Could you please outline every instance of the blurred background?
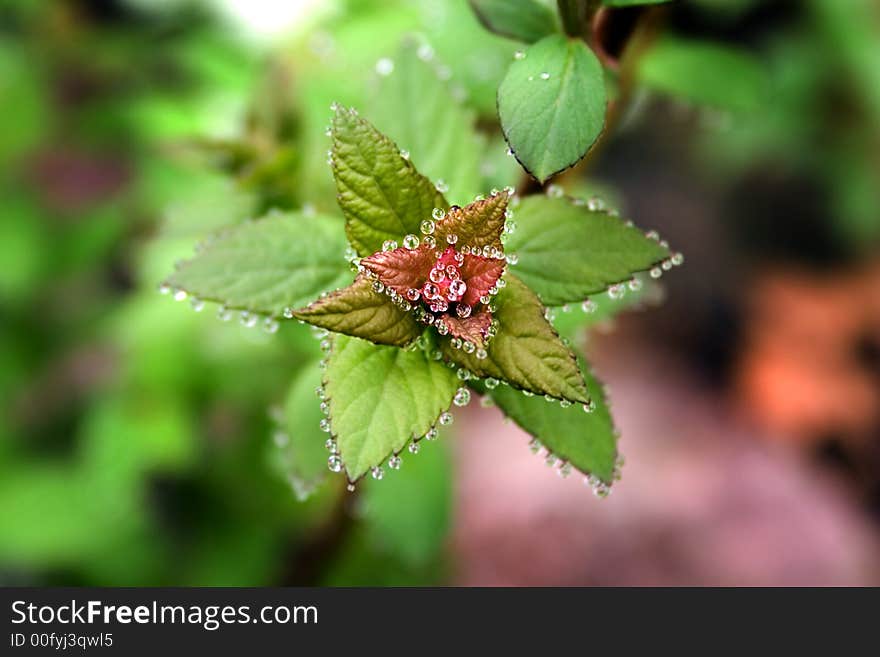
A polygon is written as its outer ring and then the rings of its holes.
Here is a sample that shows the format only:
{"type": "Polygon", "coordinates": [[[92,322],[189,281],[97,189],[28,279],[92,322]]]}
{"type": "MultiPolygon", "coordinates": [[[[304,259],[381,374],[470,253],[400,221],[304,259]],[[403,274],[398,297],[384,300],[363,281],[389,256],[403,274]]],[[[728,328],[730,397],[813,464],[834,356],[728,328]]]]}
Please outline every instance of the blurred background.
{"type": "Polygon", "coordinates": [[[644,297],[639,312],[586,316],[577,308],[556,309],[558,321],[584,346],[608,387],[627,463],[611,497],[596,500],[578,478],[561,479],[528,449],[528,438],[493,410],[472,402],[446,434],[379,482],[366,482],[351,496],[337,476],[319,483],[301,471],[285,428],[287,416],[313,413],[319,441],[317,399],[305,408],[297,391],[314,386],[320,349],[304,327],[283,325],[277,332],[218,320],[216,306],[173,302],[156,285],[210,232],[275,208],[336,211],[324,133],[331,101],[354,105],[383,129],[379,83],[392,72],[401,43],[414,45],[476,129],[467,144],[479,157],[463,187],[531,186],[506,150],[495,116],[495,90],[519,44],[485,32],[463,0],[247,0],[5,0],[0,8],[0,529],[0,582],[9,585],[853,585],[880,584],[880,7],[874,0],[678,0],[650,15],[656,29],[637,57],[619,58],[641,9],[609,13],[599,37],[607,63],[620,71],[613,129],[590,158],[555,182],[571,194],[601,194],[644,229],[654,229],[687,259],[644,297]]]}

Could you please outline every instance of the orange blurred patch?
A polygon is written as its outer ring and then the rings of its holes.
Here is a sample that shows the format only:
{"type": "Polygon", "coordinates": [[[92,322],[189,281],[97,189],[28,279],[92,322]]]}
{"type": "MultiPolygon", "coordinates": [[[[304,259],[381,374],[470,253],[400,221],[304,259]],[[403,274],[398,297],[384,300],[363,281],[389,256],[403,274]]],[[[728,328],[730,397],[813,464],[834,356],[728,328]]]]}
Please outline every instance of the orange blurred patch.
{"type": "Polygon", "coordinates": [[[736,390],[737,401],[752,418],[778,436],[800,442],[812,442],[828,435],[841,435],[851,439],[866,435],[880,420],[880,381],[876,367],[864,353],[866,344],[880,350],[880,267],[879,263],[857,271],[831,274],[822,274],[799,271],[777,271],[763,276],[754,287],[749,300],[744,348],[737,371],[736,390]]]}

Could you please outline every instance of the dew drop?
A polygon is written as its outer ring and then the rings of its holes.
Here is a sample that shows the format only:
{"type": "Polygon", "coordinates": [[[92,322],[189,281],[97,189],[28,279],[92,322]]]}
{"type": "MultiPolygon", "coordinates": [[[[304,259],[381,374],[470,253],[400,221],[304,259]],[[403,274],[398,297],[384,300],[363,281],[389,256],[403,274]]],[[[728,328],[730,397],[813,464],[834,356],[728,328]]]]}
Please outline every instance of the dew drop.
{"type": "Polygon", "coordinates": [[[410,153],[408,150],[402,149],[400,151],[400,156],[405,160],[409,160],[410,158],[410,153]]]}
{"type": "Polygon", "coordinates": [[[659,267],[654,267],[650,270],[649,274],[652,279],[659,279],[662,275],[662,269],[659,267]]]}
{"type": "Polygon", "coordinates": [[[336,473],[340,472],[343,468],[343,462],[341,457],[337,454],[332,454],[328,459],[328,467],[331,471],[336,473]]]}
{"type": "Polygon", "coordinates": [[[429,441],[436,440],[439,434],[438,430],[434,426],[425,434],[424,438],[429,441]]]}
{"type": "Polygon", "coordinates": [[[179,289],[174,291],[173,297],[175,301],[184,301],[187,297],[187,293],[185,290],[179,289]]]}
{"type": "Polygon", "coordinates": [[[414,441],[410,443],[408,447],[408,451],[413,454],[417,454],[420,450],[420,446],[418,442],[414,441]]]}
{"type": "Polygon", "coordinates": [[[442,194],[446,194],[449,190],[449,185],[442,179],[438,179],[435,186],[436,191],[442,194]]]}
{"type": "Polygon", "coordinates": [[[329,432],[331,431],[331,427],[330,420],[326,418],[325,418],[321,420],[319,424],[319,428],[324,432],[329,432]]]}
{"type": "Polygon", "coordinates": [[[550,78],[550,74],[546,72],[542,72],[539,77],[543,80],[547,80],[550,78]]]}
{"type": "Polygon", "coordinates": [[[230,320],[232,316],[232,312],[224,305],[221,305],[218,309],[217,314],[217,318],[221,321],[225,322],[230,320]]]}
{"type": "Polygon", "coordinates": [[[541,449],[542,445],[538,439],[534,438],[529,442],[529,449],[533,454],[537,454],[541,449]]]}
{"type": "Polygon", "coordinates": [[[465,381],[470,380],[471,376],[470,372],[464,368],[459,368],[457,371],[457,376],[460,380],[465,381]]]}
{"type": "Polygon", "coordinates": [[[626,289],[623,284],[614,284],[609,287],[607,292],[609,297],[614,300],[619,300],[625,295],[626,289]]]}
{"type": "Polygon", "coordinates": [[[523,50],[518,50],[514,52],[514,59],[517,60],[522,60],[526,58],[526,54],[523,50]]]}
{"type": "Polygon", "coordinates": [[[397,455],[394,455],[388,459],[388,467],[394,470],[399,470],[401,466],[402,462],[401,457],[397,455]]]}
{"type": "Polygon", "coordinates": [[[681,252],[673,254],[671,260],[673,265],[678,266],[682,265],[684,261],[684,256],[681,252]]]}
{"type": "Polygon", "coordinates": [[[284,318],[288,319],[292,319],[294,316],[294,309],[289,307],[284,309],[282,314],[284,318]]]}
{"type": "Polygon", "coordinates": [[[338,452],[338,447],[336,441],[332,438],[328,438],[325,442],[325,447],[329,452],[334,453],[338,452]]]}
{"type": "Polygon", "coordinates": [[[385,288],[384,284],[381,281],[377,280],[372,283],[372,288],[375,292],[380,293],[384,292],[385,288]]]}
{"type": "Polygon", "coordinates": [[[457,243],[458,239],[458,238],[457,234],[451,233],[446,235],[446,239],[447,243],[451,245],[455,245],[457,243]]]}
{"type": "Polygon", "coordinates": [[[402,241],[404,247],[410,250],[418,248],[420,241],[419,237],[413,234],[407,234],[402,241]]]}
{"type": "Polygon", "coordinates": [[[274,334],[278,331],[279,327],[279,322],[275,319],[271,317],[268,317],[264,319],[263,328],[266,332],[270,334],[274,334]]]}
{"type": "Polygon", "coordinates": [[[470,401],[471,397],[471,393],[467,388],[461,387],[456,392],[453,399],[453,403],[457,406],[462,407],[466,406],[470,401]]]}
{"type": "Polygon", "coordinates": [[[494,378],[490,377],[486,378],[484,382],[487,389],[493,389],[497,388],[500,382],[494,378]]]}
{"type": "Polygon", "coordinates": [[[167,283],[163,283],[158,286],[158,292],[163,295],[168,295],[171,291],[171,286],[167,283]]]}
{"type": "Polygon", "coordinates": [[[453,422],[453,415],[448,412],[443,412],[439,417],[439,424],[445,426],[451,425],[453,422]]]}
{"type": "Polygon", "coordinates": [[[394,63],[392,59],[386,58],[381,58],[376,62],[375,69],[378,74],[382,76],[388,76],[393,72],[394,68],[394,63]]]}
{"type": "Polygon", "coordinates": [[[636,292],[642,289],[642,281],[637,278],[633,278],[628,282],[628,286],[631,291],[636,292]]]}
{"type": "Polygon", "coordinates": [[[240,315],[240,324],[247,328],[251,328],[255,326],[257,322],[258,318],[255,314],[252,314],[247,311],[242,311],[240,315]]]}
{"type": "Polygon", "coordinates": [[[371,470],[371,475],[374,480],[381,480],[384,476],[384,470],[380,467],[372,467],[371,470]]]}
{"type": "Polygon", "coordinates": [[[591,399],[589,402],[585,403],[582,407],[584,412],[588,413],[589,414],[594,412],[596,407],[594,402],[591,399]]]}
{"type": "Polygon", "coordinates": [[[395,240],[387,240],[383,242],[382,251],[385,252],[391,251],[399,247],[395,240]]]}
{"type": "Polygon", "coordinates": [[[517,265],[518,261],[518,255],[516,254],[510,254],[506,256],[506,260],[507,264],[513,266],[517,265]]]}
{"type": "Polygon", "coordinates": [[[435,229],[435,225],[434,221],[430,220],[423,220],[420,225],[420,230],[422,234],[426,235],[430,235],[434,233],[435,229]]]}
{"type": "Polygon", "coordinates": [[[468,354],[474,353],[476,347],[474,343],[470,341],[466,340],[463,342],[462,349],[463,351],[468,354]]]}

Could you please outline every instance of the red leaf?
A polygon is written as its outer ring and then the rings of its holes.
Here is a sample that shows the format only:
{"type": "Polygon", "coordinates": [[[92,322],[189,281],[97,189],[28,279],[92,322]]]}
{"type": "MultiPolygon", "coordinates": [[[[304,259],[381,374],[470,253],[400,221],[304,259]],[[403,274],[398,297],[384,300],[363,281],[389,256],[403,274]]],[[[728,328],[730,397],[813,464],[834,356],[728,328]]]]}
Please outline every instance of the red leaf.
{"type": "Polygon", "coordinates": [[[404,247],[385,252],[378,252],[361,260],[361,264],[369,271],[376,275],[386,287],[394,290],[399,294],[405,297],[409,289],[420,289],[427,279],[431,269],[436,260],[435,250],[423,245],[415,249],[408,249],[404,247]]]}
{"type": "Polygon", "coordinates": [[[491,313],[485,307],[476,314],[463,319],[449,315],[444,315],[441,318],[449,330],[449,334],[455,337],[472,342],[478,347],[484,347],[486,343],[486,338],[492,319],[491,313]]]}
{"type": "Polygon", "coordinates": [[[489,290],[494,286],[504,271],[505,261],[467,254],[461,267],[461,276],[467,285],[467,289],[460,302],[474,307],[479,302],[481,297],[488,294],[489,290]]]}

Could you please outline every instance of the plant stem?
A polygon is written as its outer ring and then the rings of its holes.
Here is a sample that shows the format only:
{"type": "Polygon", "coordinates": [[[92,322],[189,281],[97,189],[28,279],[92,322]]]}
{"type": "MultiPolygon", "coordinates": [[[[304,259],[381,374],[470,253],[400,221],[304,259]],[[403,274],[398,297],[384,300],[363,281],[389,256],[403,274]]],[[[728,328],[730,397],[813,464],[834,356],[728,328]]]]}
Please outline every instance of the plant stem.
{"type": "Polygon", "coordinates": [[[566,34],[572,37],[580,38],[583,33],[583,17],[582,13],[583,5],[582,0],[557,0],[558,9],[566,34]]]}

